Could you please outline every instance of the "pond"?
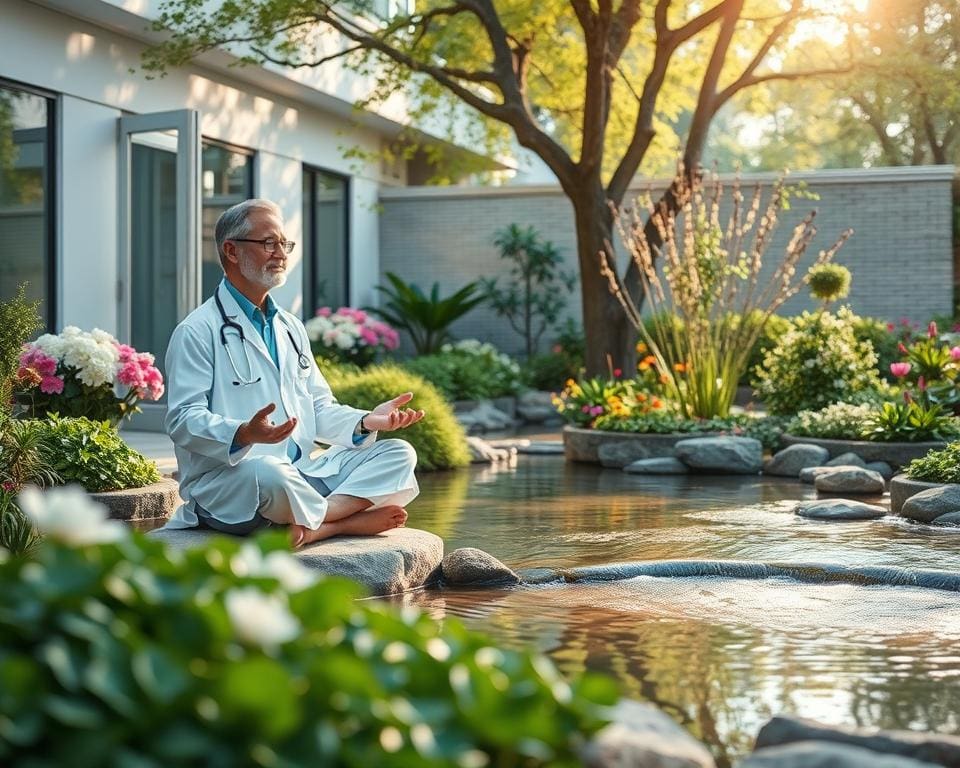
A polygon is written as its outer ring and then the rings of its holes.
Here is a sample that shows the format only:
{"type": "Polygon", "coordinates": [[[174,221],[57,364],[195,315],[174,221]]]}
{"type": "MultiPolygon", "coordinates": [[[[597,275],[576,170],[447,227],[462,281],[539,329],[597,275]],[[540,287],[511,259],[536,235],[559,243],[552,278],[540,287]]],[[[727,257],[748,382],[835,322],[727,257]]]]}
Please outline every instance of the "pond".
{"type": "MultiPolygon", "coordinates": [[[[409,598],[439,619],[453,615],[508,647],[532,646],[549,654],[564,671],[601,670],[618,678],[626,695],[655,703],[711,747],[721,768],[750,751],[758,729],[771,715],[784,712],[836,724],[957,732],[960,727],[960,593],[912,586],[863,585],[857,582],[713,577],[680,578],[644,577],[517,588],[420,592],[409,598]]],[[[521,456],[515,467],[423,475],[421,497],[410,506],[411,524],[443,536],[446,552],[465,545],[484,549],[515,569],[542,567],[564,568],[644,561],[685,560],[732,560],[766,564],[811,563],[850,567],[889,566],[913,571],[938,570],[960,573],[960,529],[932,529],[891,517],[869,522],[820,522],[797,517],[791,512],[797,500],[816,496],[812,488],[794,481],[747,477],[647,477],[566,462],[560,457],[521,456]]]]}

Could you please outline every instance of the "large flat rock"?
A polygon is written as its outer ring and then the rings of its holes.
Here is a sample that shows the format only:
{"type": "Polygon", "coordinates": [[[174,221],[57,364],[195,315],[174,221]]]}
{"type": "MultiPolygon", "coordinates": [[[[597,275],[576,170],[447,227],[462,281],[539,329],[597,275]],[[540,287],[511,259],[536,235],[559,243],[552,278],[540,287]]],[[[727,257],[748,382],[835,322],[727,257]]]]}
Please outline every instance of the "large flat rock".
{"type": "Polygon", "coordinates": [[[157,519],[167,519],[182,502],[179,496],[179,484],[171,478],[163,478],[156,483],[143,487],[114,491],[91,493],[91,497],[108,508],[108,514],[111,519],[134,521],[157,519]]]}
{"type": "MultiPolygon", "coordinates": [[[[345,577],[365,585],[373,595],[395,594],[424,585],[443,561],[443,540],[434,534],[405,526],[372,536],[340,536],[296,550],[293,554],[305,565],[328,575],[345,577]]],[[[220,534],[204,530],[192,529],[172,530],[161,528],[146,534],[163,542],[176,549],[198,546],[220,534]]]]}

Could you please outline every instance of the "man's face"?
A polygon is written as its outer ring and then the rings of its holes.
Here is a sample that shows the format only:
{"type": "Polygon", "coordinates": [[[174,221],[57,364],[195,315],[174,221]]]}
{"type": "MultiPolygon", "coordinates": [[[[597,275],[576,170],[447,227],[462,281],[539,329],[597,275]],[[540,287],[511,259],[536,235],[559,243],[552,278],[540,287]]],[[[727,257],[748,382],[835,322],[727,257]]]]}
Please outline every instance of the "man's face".
{"type": "Polygon", "coordinates": [[[251,226],[245,240],[260,240],[271,239],[277,243],[272,253],[268,253],[264,243],[235,241],[238,270],[246,280],[268,290],[282,285],[286,282],[287,255],[282,247],[286,239],[283,233],[283,222],[281,218],[268,210],[258,209],[252,212],[248,220],[251,226]]]}

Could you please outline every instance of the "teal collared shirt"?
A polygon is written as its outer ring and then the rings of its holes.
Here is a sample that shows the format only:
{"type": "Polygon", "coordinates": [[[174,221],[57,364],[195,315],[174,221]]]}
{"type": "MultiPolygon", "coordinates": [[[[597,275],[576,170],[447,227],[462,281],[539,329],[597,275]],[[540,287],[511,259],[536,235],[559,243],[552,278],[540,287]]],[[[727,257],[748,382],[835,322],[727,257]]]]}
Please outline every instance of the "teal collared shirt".
{"type": "Polygon", "coordinates": [[[255,305],[234,286],[230,282],[227,278],[223,278],[223,283],[263,340],[274,363],[279,369],[279,362],[278,351],[274,326],[274,319],[278,313],[278,308],[272,297],[268,294],[265,301],[266,313],[255,305]]]}

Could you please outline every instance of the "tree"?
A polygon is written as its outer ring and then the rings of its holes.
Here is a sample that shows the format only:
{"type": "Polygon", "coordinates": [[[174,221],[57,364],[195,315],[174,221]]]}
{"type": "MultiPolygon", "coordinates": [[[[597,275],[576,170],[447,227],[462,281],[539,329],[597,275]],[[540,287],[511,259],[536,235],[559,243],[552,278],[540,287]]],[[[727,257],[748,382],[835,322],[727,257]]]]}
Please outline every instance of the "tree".
{"type": "MultiPolygon", "coordinates": [[[[609,353],[616,367],[631,371],[635,364],[635,335],[599,268],[600,258],[613,262],[613,207],[620,206],[632,180],[680,101],[688,100],[692,111],[681,142],[684,168],[692,175],[699,166],[711,120],[736,94],[760,83],[803,78],[843,69],[835,66],[786,70],[764,65],[783,59],[792,29],[802,20],[821,14],[822,0],[718,0],[679,4],[666,0],[574,0],[425,0],[412,12],[374,24],[370,0],[254,0],[216,4],[200,0],[165,0],[155,25],[171,37],[146,53],[145,68],[154,72],[185,63],[205,51],[227,48],[247,62],[267,62],[286,67],[317,67],[338,58],[376,78],[376,86],[365,103],[375,102],[400,87],[414,90],[423,110],[438,110],[458,101],[472,108],[489,137],[511,130],[519,144],[537,154],[555,175],[574,209],[588,373],[605,371],[609,353]]],[[[639,303],[643,300],[635,266],[623,275],[623,287],[639,303]]],[[[680,204],[672,190],[663,202],[671,208],[680,204]]]]}

